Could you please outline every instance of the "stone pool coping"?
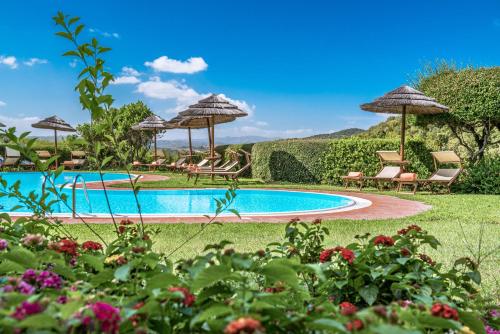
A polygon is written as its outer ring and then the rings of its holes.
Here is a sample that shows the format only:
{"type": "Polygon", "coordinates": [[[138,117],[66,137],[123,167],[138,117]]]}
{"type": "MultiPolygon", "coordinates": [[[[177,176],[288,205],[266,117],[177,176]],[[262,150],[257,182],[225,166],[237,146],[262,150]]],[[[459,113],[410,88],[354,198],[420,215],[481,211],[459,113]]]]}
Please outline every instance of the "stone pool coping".
{"type": "MultiPolygon", "coordinates": [[[[294,218],[298,217],[303,221],[311,221],[316,219],[329,220],[345,219],[358,220],[371,220],[409,217],[429,210],[432,206],[416,201],[398,198],[393,196],[359,192],[357,191],[336,191],[300,189],[294,189],[285,187],[273,188],[255,188],[261,189],[295,191],[325,193],[356,197],[372,202],[370,206],[363,207],[348,211],[322,212],[291,214],[272,214],[263,216],[259,215],[254,216],[250,215],[244,215],[241,219],[235,216],[222,216],[215,219],[219,222],[246,223],[280,223],[287,222],[294,218]]],[[[143,218],[145,223],[207,223],[207,217],[155,217],[149,216],[143,218]]],[[[166,180],[170,178],[164,175],[146,174],[141,174],[140,182],[166,180]]],[[[85,217],[85,221],[91,223],[108,223],[112,222],[111,218],[99,217],[85,217]]],[[[64,223],[80,223],[79,219],[67,217],[59,217],[64,223]]],[[[101,183],[87,183],[87,189],[102,189],[101,183]]],[[[155,190],[182,189],[184,188],[149,188],[146,190],[155,190]]],[[[111,181],[105,183],[108,185],[129,182],[121,180],[122,181],[111,181]]],[[[124,215],[114,217],[119,220],[128,218],[124,215]]],[[[113,188],[113,190],[121,190],[125,191],[131,189],[125,188],[113,188]]],[[[128,217],[135,221],[139,220],[138,216],[128,217]]]]}

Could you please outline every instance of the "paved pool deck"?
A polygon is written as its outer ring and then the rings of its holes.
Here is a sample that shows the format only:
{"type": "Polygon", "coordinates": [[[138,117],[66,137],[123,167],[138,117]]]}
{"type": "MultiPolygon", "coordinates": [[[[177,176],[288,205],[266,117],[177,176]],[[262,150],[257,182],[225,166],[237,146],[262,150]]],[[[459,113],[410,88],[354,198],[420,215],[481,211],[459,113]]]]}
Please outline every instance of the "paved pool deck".
{"type": "MultiPolygon", "coordinates": [[[[367,207],[345,211],[304,214],[286,214],[259,216],[245,215],[241,219],[235,216],[221,216],[215,220],[219,222],[248,223],[264,222],[269,223],[283,223],[295,218],[299,218],[303,221],[312,221],[316,219],[329,220],[343,219],[362,220],[374,220],[381,219],[402,218],[412,216],[430,210],[432,206],[416,201],[403,199],[392,196],[360,192],[356,191],[336,191],[314,190],[300,190],[301,191],[336,194],[340,195],[356,197],[370,201],[371,205],[367,207]]],[[[155,217],[150,216],[143,218],[145,223],[205,223],[209,220],[205,217],[155,217]]],[[[139,182],[167,180],[168,176],[149,174],[142,174],[139,182]]],[[[110,223],[112,218],[94,217],[84,217],[85,221],[89,223],[110,223]]],[[[61,218],[64,223],[77,223],[82,222],[78,219],[72,218],[61,218]]],[[[102,189],[101,183],[91,183],[86,185],[90,189],[102,189]]],[[[128,218],[134,221],[138,221],[138,217],[117,216],[116,219],[119,220],[128,218]]],[[[106,186],[114,184],[128,182],[130,181],[109,181],[106,186]]],[[[299,190],[298,189],[280,188],[272,188],[273,190],[299,190]]],[[[116,190],[130,191],[130,189],[124,188],[112,188],[116,190]]],[[[147,188],[158,190],[171,188],[147,188]]]]}

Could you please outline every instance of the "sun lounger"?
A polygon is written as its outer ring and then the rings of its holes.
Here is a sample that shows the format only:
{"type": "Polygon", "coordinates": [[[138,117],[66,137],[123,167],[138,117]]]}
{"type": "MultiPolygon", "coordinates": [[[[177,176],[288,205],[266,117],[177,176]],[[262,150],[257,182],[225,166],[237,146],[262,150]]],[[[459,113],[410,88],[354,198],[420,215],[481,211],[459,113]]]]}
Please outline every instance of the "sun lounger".
{"type": "Polygon", "coordinates": [[[451,191],[451,186],[457,179],[463,170],[462,162],[460,158],[455,152],[451,151],[441,151],[439,152],[431,152],[434,161],[435,171],[429,178],[425,179],[417,179],[418,183],[423,185],[438,184],[442,185],[446,187],[449,194],[451,191]],[[452,164],[458,167],[454,168],[439,168],[443,165],[449,165],[451,164],[452,164]]]}
{"type": "Polygon", "coordinates": [[[233,171],[227,170],[232,168],[238,164],[238,161],[234,161],[235,165],[231,167],[227,166],[225,171],[224,169],[211,171],[211,169],[200,169],[196,171],[191,171],[188,177],[196,175],[195,181],[195,185],[196,184],[200,175],[214,176],[218,176],[223,177],[227,180],[232,179],[237,181],[240,175],[251,167],[251,154],[245,151],[240,150],[245,153],[246,159],[246,164],[237,171],[233,171]]]}
{"type": "Polygon", "coordinates": [[[182,170],[185,165],[186,157],[183,157],[174,162],[169,165],[167,165],[167,168],[173,171],[182,170]]]}
{"type": "Polygon", "coordinates": [[[71,151],[71,160],[65,161],[63,163],[64,168],[68,168],[72,170],[76,168],[81,168],[85,165],[86,161],[86,153],[83,151],[71,151]]]}
{"type": "Polygon", "coordinates": [[[156,159],[158,160],[151,162],[153,163],[142,163],[135,161],[134,161],[132,165],[132,169],[137,169],[141,167],[148,167],[149,171],[153,171],[165,164],[166,160],[167,159],[156,159]]]}
{"type": "Polygon", "coordinates": [[[51,153],[49,151],[43,150],[37,150],[36,153],[40,161],[40,162],[44,163],[52,157],[51,153]]]}
{"type": "Polygon", "coordinates": [[[19,151],[12,149],[8,147],[5,147],[5,158],[0,167],[2,170],[7,167],[17,167],[21,158],[21,155],[19,151]]]}
{"type": "MultiPolygon", "coordinates": [[[[225,163],[220,167],[214,167],[214,175],[218,172],[229,172],[235,167],[239,164],[239,161],[230,161],[225,163]]],[[[190,169],[188,172],[188,179],[189,181],[191,177],[199,174],[212,173],[212,171],[211,167],[199,167],[201,168],[190,169]]]]}

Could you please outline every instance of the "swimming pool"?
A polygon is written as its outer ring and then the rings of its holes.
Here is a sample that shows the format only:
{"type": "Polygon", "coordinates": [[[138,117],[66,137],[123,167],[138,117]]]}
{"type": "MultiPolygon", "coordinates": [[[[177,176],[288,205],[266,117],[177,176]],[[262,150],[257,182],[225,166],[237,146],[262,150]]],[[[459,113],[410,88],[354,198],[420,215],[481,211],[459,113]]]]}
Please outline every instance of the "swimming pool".
{"type": "MultiPolygon", "coordinates": [[[[231,207],[236,209],[242,215],[258,216],[263,215],[300,214],[318,212],[331,212],[337,210],[344,210],[370,205],[357,198],[326,193],[260,189],[238,189],[236,197],[231,207]]],[[[142,213],[147,216],[183,217],[208,215],[212,215],[217,208],[214,199],[224,198],[226,189],[164,189],[160,190],[141,190],[138,195],[142,213]]],[[[102,190],[87,189],[88,201],[84,189],[76,189],[76,210],[79,214],[95,216],[109,215],[104,193],[102,190]]],[[[133,216],[138,214],[132,190],[119,189],[113,189],[108,191],[109,200],[114,214],[119,215],[133,216]]],[[[12,184],[17,181],[21,181],[20,191],[24,194],[34,191],[40,193],[44,178],[41,173],[33,172],[21,173],[0,173],[0,177],[12,184]]],[[[63,172],[56,180],[55,184],[73,183],[75,177],[80,174],[86,183],[99,181],[99,173],[93,173],[63,172]]],[[[68,206],[60,203],[53,207],[54,213],[69,216],[71,212],[72,201],[71,186],[62,190],[68,197],[68,206]]],[[[0,202],[0,211],[7,212],[16,205],[20,204],[17,199],[1,197],[0,202]]],[[[128,175],[119,173],[109,173],[104,175],[104,181],[113,181],[128,180],[128,175]]],[[[29,213],[25,207],[15,211],[18,213],[29,213]]]]}

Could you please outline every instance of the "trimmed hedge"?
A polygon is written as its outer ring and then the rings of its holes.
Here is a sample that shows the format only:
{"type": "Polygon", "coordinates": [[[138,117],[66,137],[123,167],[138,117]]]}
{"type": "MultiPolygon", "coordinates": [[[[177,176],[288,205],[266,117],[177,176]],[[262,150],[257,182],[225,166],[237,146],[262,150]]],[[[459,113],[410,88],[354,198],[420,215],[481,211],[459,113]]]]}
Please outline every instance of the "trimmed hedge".
{"type": "Polygon", "coordinates": [[[252,171],[253,178],[260,178],[266,181],[280,181],[300,183],[318,183],[322,181],[324,170],[322,162],[323,157],[329,149],[330,140],[325,140],[318,139],[314,140],[286,140],[257,143],[253,146],[252,153],[253,158],[252,171]]]}
{"type": "Polygon", "coordinates": [[[463,173],[455,187],[459,191],[466,193],[494,194],[499,195],[500,193],[500,156],[496,155],[491,155],[493,156],[486,157],[477,164],[472,166],[469,166],[465,172],[463,173]]]}
{"type": "MultiPolygon", "coordinates": [[[[376,152],[382,150],[399,150],[399,140],[389,139],[366,139],[350,138],[330,142],[329,148],[322,160],[324,170],[323,175],[323,180],[330,183],[341,184],[341,176],[346,174],[349,171],[361,171],[366,175],[375,175],[380,169],[380,162],[376,152]]],[[[414,140],[409,140],[405,146],[405,160],[409,160],[408,171],[417,173],[420,178],[424,178],[430,175],[433,169],[433,163],[429,148],[422,141],[414,140]]]]}
{"type": "MultiPolygon", "coordinates": [[[[253,171],[252,176],[267,181],[281,181],[299,183],[317,183],[324,182],[341,184],[341,175],[345,175],[348,171],[362,171],[367,175],[375,175],[380,168],[379,159],[375,152],[379,150],[398,150],[400,141],[389,139],[369,139],[349,138],[336,140],[287,140],[258,143],[253,146],[253,171]]],[[[433,169],[431,153],[422,141],[409,140],[406,146],[406,159],[410,161],[409,171],[417,172],[420,177],[427,177],[433,169]]]]}

